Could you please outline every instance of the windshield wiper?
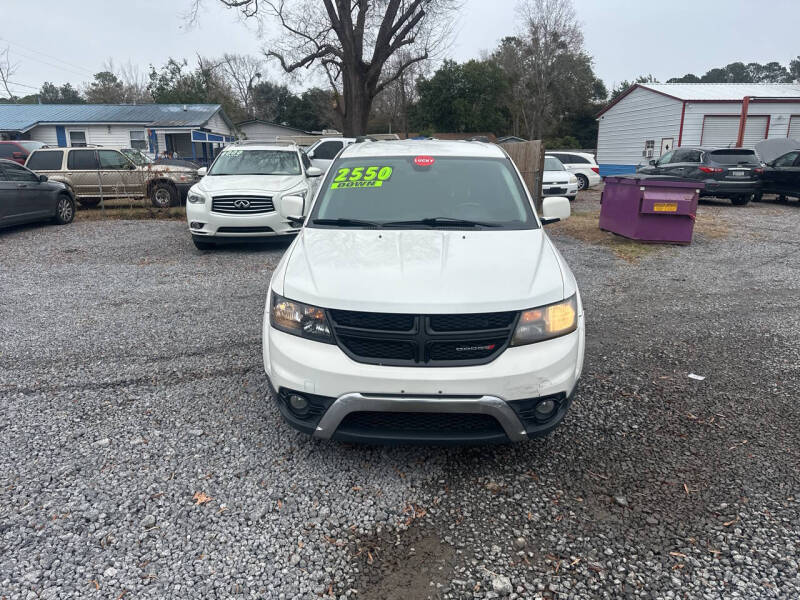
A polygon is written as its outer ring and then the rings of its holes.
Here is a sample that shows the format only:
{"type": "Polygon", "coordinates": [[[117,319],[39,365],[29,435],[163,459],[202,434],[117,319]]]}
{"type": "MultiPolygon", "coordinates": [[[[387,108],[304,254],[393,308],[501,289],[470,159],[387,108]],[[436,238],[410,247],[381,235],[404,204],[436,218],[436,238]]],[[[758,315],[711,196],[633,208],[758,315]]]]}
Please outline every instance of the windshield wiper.
{"type": "Polygon", "coordinates": [[[347,218],[323,218],[319,219],[314,219],[311,224],[322,225],[330,225],[344,227],[372,227],[379,228],[383,225],[379,223],[371,221],[347,218]]]}
{"type": "Polygon", "coordinates": [[[385,222],[383,225],[385,227],[421,225],[430,227],[445,226],[468,227],[499,227],[502,225],[495,223],[491,223],[447,217],[432,217],[415,220],[385,222]]]}

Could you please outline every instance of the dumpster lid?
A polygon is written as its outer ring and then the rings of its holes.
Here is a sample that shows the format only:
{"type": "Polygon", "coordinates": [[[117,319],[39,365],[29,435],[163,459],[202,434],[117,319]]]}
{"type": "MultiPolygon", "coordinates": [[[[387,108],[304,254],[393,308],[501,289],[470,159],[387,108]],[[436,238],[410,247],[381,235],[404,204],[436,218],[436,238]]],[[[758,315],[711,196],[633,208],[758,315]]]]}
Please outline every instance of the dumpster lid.
{"type": "Polygon", "coordinates": [[[656,175],[638,173],[634,174],[607,176],[604,179],[605,182],[625,183],[633,185],[638,185],[650,183],[662,183],[669,187],[682,187],[703,189],[705,185],[703,182],[670,175],[656,175]]]}

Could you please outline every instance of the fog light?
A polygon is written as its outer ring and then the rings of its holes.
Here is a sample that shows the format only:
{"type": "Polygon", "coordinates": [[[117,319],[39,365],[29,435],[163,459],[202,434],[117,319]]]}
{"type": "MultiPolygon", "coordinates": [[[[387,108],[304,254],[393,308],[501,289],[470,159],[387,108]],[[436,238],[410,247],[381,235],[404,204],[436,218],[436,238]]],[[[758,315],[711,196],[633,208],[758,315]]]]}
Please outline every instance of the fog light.
{"type": "Polygon", "coordinates": [[[298,415],[302,415],[305,414],[308,408],[308,401],[304,397],[297,394],[293,394],[289,396],[288,401],[290,407],[292,411],[298,415]]]}
{"type": "Polygon", "coordinates": [[[194,221],[190,223],[190,228],[198,230],[203,228],[205,223],[199,222],[194,221]]]}
{"type": "Polygon", "coordinates": [[[557,406],[556,401],[552,399],[546,399],[537,403],[535,409],[536,417],[541,420],[545,420],[551,417],[555,411],[557,406]]]}

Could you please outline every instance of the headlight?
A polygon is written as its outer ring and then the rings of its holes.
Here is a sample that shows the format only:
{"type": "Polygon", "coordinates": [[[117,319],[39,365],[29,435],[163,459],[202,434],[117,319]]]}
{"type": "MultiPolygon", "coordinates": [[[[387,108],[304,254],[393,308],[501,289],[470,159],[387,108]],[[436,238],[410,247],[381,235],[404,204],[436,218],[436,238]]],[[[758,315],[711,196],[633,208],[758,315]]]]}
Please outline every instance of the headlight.
{"type": "Polygon", "coordinates": [[[577,327],[577,294],[560,302],[524,311],[521,314],[511,342],[511,346],[518,346],[537,342],[561,336],[573,332],[577,327]]]}
{"type": "Polygon", "coordinates": [[[187,202],[195,204],[205,203],[205,197],[195,192],[190,191],[187,196],[187,202]]]}
{"type": "Polygon", "coordinates": [[[287,299],[273,292],[270,316],[270,322],[273,327],[283,332],[326,343],[333,343],[333,338],[323,309],[287,299]]]}
{"type": "Polygon", "coordinates": [[[290,191],[283,194],[283,196],[299,196],[303,198],[305,200],[307,196],[308,192],[308,188],[304,188],[296,191],[290,191]]]}

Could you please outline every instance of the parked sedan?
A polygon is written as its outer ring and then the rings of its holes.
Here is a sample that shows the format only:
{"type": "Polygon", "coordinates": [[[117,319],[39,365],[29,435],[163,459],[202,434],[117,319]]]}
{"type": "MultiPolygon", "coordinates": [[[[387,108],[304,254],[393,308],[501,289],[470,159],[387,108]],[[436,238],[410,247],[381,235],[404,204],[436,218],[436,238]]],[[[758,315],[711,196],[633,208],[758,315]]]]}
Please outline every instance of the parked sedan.
{"type": "Polygon", "coordinates": [[[571,201],[575,200],[579,187],[577,176],[567,170],[560,160],[550,155],[546,155],[544,161],[544,169],[542,183],[542,197],[561,197],[565,196],[571,201]]]}
{"type": "Polygon", "coordinates": [[[37,174],[13,161],[0,159],[0,227],[3,227],[44,220],[52,220],[58,224],[67,224],[73,220],[75,213],[75,201],[71,193],[62,183],[48,181],[47,176],[37,174]]]}
{"type": "Polygon", "coordinates": [[[760,191],[761,182],[762,164],[754,150],[739,148],[680,147],[663,155],[658,159],[650,161],[649,165],[639,168],[637,172],[650,175],[666,175],[704,183],[701,195],[723,198],[729,198],[734,205],[745,205],[760,191]]]}
{"type": "Polygon", "coordinates": [[[762,193],[771,194],[777,194],[782,201],[789,197],[794,197],[800,199],[800,148],[786,153],[767,163],[762,174],[762,193]]]}

